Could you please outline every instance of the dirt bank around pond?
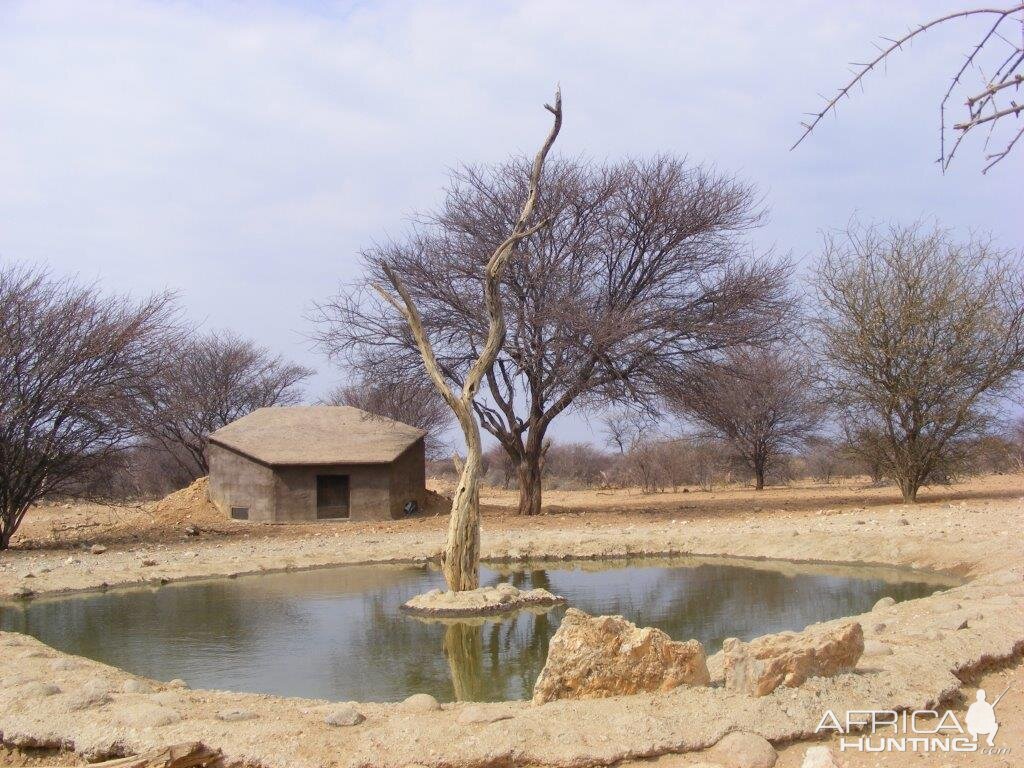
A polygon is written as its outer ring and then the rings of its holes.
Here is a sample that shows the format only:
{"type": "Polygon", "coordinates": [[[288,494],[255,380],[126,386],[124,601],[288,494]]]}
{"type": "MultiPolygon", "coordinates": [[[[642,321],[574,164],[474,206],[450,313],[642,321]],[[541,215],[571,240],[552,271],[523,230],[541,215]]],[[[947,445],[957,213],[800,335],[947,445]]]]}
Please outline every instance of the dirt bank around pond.
{"type": "MultiPolygon", "coordinates": [[[[969,673],[1014,657],[1024,646],[1024,543],[1022,536],[1024,481],[1020,476],[949,491],[946,499],[909,508],[893,503],[893,493],[863,494],[853,507],[809,502],[798,493],[755,496],[752,491],[730,511],[709,502],[689,509],[690,499],[657,499],[661,508],[565,513],[529,520],[492,514],[484,521],[483,552],[490,559],[621,557],[649,554],[725,555],[843,563],[863,562],[944,571],[968,578],[962,586],[859,616],[867,637],[892,652],[863,657],[856,672],[753,699],[716,687],[589,701],[548,703],[448,704],[425,712],[395,704],[356,704],[365,720],[348,728],[327,725],[336,703],[191,689],[136,679],[122,671],[60,653],[20,634],[0,633],[0,732],[5,743],[28,747],[65,747],[93,759],[138,751],[178,741],[198,740],[223,750],[231,761],[269,766],[374,766],[607,765],[624,760],[697,750],[709,746],[730,730],[750,730],[778,743],[809,737],[825,710],[916,707],[956,700],[969,673]]],[[[1,556],[0,594],[10,596],[29,589],[41,595],[112,586],[350,563],[425,560],[439,552],[444,535],[440,517],[373,525],[316,527],[287,535],[194,536],[175,542],[112,545],[101,554],[53,549],[16,550],[1,556]]]]}

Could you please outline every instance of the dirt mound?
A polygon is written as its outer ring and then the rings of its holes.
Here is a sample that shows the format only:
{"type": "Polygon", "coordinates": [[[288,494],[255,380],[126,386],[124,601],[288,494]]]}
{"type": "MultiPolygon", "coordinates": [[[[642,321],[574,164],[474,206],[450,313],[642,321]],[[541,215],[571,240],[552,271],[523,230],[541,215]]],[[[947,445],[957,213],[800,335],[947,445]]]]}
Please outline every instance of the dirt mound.
{"type": "Polygon", "coordinates": [[[172,493],[151,505],[149,511],[157,524],[182,524],[193,523],[201,525],[205,523],[223,523],[223,517],[208,497],[208,477],[201,477],[185,488],[172,493]]]}
{"type": "Polygon", "coordinates": [[[425,496],[425,507],[424,511],[426,515],[447,515],[451,512],[452,499],[440,493],[427,489],[425,496]]]}

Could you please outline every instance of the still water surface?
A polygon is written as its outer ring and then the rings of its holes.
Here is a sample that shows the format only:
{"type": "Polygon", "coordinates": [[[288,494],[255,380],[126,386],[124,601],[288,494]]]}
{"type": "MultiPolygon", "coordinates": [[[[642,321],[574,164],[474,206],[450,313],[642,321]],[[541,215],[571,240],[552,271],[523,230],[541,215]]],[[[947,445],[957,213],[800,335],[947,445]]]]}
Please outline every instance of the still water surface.
{"type": "MultiPolygon", "coordinates": [[[[160,680],[183,678],[191,686],[339,700],[392,701],[424,691],[442,700],[494,700],[528,698],[565,608],[470,623],[432,623],[400,613],[399,606],[412,596],[444,584],[439,572],[429,567],[367,566],[253,576],[47,600],[0,606],[0,628],[31,634],[52,646],[160,680]]],[[[712,654],[727,636],[745,639],[868,610],[883,595],[906,601],[953,585],[950,580],[924,573],[865,567],[841,567],[717,559],[665,558],[597,563],[525,563],[482,570],[482,584],[509,581],[521,588],[543,587],[568,598],[569,604],[592,614],[621,614],[640,625],[658,626],[675,639],[698,638],[712,654]]]]}

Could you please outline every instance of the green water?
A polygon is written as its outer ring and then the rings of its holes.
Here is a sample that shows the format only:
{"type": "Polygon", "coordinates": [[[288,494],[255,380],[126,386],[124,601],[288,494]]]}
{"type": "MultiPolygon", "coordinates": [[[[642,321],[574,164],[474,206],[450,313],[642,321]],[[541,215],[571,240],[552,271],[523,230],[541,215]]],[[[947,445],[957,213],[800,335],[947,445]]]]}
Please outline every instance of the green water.
{"type": "MultiPolygon", "coordinates": [[[[31,634],[52,646],[160,680],[183,678],[191,686],[339,700],[395,701],[417,692],[427,692],[442,700],[494,700],[528,698],[565,609],[469,623],[430,623],[400,612],[399,606],[412,596],[444,584],[439,572],[429,567],[366,566],[215,580],[0,606],[0,628],[31,634]]],[[[836,567],[772,562],[679,558],[598,563],[523,563],[501,569],[483,568],[482,584],[508,581],[522,588],[543,587],[568,598],[569,604],[592,614],[620,614],[639,624],[657,626],[676,639],[697,638],[711,654],[727,636],[744,639],[866,611],[883,595],[906,601],[952,585],[951,581],[928,574],[867,567],[836,567]]]]}

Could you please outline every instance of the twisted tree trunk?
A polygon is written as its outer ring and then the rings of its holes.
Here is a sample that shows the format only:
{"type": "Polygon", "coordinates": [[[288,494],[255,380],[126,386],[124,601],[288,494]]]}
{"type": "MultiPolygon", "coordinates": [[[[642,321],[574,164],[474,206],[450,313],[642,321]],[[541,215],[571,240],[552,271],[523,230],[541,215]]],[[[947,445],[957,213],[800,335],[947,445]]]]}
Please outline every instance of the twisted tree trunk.
{"type": "Polygon", "coordinates": [[[442,555],[442,568],[448,588],[456,592],[478,588],[480,536],[479,513],[479,478],[481,473],[482,453],[479,424],[472,408],[473,400],[487,371],[492,367],[505,340],[506,328],[502,311],[500,288],[501,277],[518,243],[547,225],[547,220],[529,226],[537,199],[543,163],[561,128],[562,116],[560,89],[556,92],[555,105],[544,105],[554,116],[554,123],[533,164],[528,195],[511,234],[496,248],[488,262],[485,275],[485,305],[489,318],[488,335],[483,349],[468,371],[457,396],[446,382],[415,304],[399,275],[386,265],[384,271],[399,299],[377,285],[376,290],[405,317],[421,354],[426,371],[446,402],[455,414],[466,441],[467,455],[453,499],[446,545],[442,555]]]}

